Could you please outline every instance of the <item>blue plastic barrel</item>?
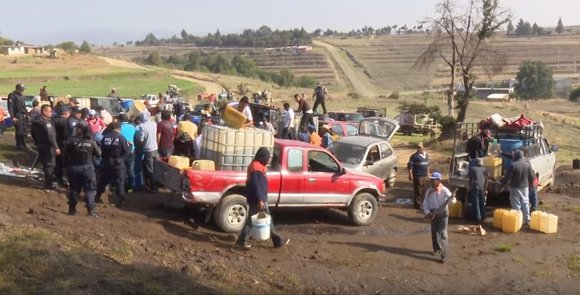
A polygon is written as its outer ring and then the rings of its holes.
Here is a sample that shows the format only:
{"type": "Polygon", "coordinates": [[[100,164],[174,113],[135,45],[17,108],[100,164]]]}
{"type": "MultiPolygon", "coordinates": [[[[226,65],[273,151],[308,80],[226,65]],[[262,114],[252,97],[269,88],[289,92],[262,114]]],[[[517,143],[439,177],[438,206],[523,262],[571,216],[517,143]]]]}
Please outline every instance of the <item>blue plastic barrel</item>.
{"type": "Polygon", "coordinates": [[[131,108],[133,104],[133,100],[131,99],[125,99],[127,100],[123,100],[123,102],[121,104],[124,110],[127,111],[131,109],[129,108],[131,108]]]}
{"type": "MultiPolygon", "coordinates": [[[[523,141],[519,139],[501,139],[500,142],[500,147],[503,154],[511,154],[511,152],[523,146],[523,141]]],[[[502,165],[503,171],[507,171],[511,164],[512,160],[504,155],[502,157],[502,165]]]]}

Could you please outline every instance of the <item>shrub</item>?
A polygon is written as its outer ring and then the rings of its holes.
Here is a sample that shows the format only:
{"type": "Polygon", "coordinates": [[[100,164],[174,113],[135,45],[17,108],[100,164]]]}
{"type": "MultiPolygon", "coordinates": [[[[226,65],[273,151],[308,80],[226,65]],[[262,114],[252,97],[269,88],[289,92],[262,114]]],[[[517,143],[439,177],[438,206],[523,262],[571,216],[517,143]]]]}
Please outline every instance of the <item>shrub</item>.
{"type": "Polygon", "coordinates": [[[571,101],[578,102],[580,99],[580,87],[577,88],[573,90],[572,91],[569,96],[569,100],[571,101]]]}
{"type": "Polygon", "coordinates": [[[350,98],[355,99],[360,99],[361,95],[359,93],[355,92],[351,92],[346,95],[350,98]]]}
{"type": "Polygon", "coordinates": [[[395,91],[391,93],[388,98],[391,99],[399,99],[400,97],[400,95],[398,91],[395,91]]]}

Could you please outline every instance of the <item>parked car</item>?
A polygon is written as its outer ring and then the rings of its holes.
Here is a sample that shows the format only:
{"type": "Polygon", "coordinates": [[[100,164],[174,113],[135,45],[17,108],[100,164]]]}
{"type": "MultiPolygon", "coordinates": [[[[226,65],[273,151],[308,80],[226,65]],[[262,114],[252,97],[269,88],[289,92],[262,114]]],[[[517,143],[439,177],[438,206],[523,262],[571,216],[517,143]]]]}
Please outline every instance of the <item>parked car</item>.
{"type": "Polygon", "coordinates": [[[390,141],[399,128],[399,125],[397,121],[389,118],[381,117],[370,117],[362,120],[359,124],[358,134],[364,136],[368,136],[378,138],[390,142],[390,141]]]}
{"type": "Polygon", "coordinates": [[[95,109],[100,106],[101,107],[108,112],[113,116],[117,116],[120,113],[124,111],[122,104],[115,98],[105,97],[99,97],[95,96],[93,97],[76,97],[77,101],[78,101],[81,108],[95,109]]]}
{"type": "Polygon", "coordinates": [[[327,114],[328,118],[330,118],[336,121],[359,122],[365,118],[362,113],[352,112],[328,112],[327,114]]]}
{"type": "Polygon", "coordinates": [[[356,111],[358,112],[356,113],[360,113],[365,117],[382,117],[386,116],[387,110],[386,108],[380,108],[368,106],[363,106],[365,107],[358,107],[356,111]]]}
{"type": "Polygon", "coordinates": [[[397,130],[399,126],[392,120],[384,118],[377,118],[370,120],[363,120],[359,128],[359,135],[341,138],[337,142],[333,142],[328,149],[332,153],[336,156],[339,161],[346,167],[350,169],[366,172],[382,179],[388,187],[393,187],[396,179],[397,165],[397,156],[394,150],[388,141],[397,130]],[[360,130],[362,128],[373,130],[383,130],[380,132],[372,132],[373,137],[368,132],[360,130]],[[374,127],[369,127],[370,124],[377,125],[374,127]],[[392,127],[390,123],[395,123],[392,127]]]}
{"type": "MultiPolygon", "coordinates": [[[[314,207],[346,209],[349,217],[355,225],[367,225],[372,223],[377,216],[379,199],[384,197],[385,185],[382,179],[365,173],[347,169],[330,153],[325,149],[298,141],[275,139],[272,158],[267,175],[269,182],[269,206],[276,207],[310,208],[314,207]]],[[[232,171],[204,171],[187,169],[182,171],[158,160],[155,166],[155,177],[158,182],[174,191],[180,192],[187,203],[194,204],[207,205],[214,209],[210,211],[219,229],[227,232],[237,232],[241,230],[248,215],[246,200],[244,196],[246,172],[232,171]]]]}
{"type": "Polygon", "coordinates": [[[151,94],[146,94],[141,97],[146,103],[149,107],[157,107],[159,103],[159,99],[157,95],[151,94]]]}
{"type": "Polygon", "coordinates": [[[332,129],[334,133],[340,136],[340,137],[353,136],[358,134],[358,126],[359,124],[355,122],[333,121],[319,121],[319,133],[321,133],[321,127],[325,125],[329,125],[332,129]]]}

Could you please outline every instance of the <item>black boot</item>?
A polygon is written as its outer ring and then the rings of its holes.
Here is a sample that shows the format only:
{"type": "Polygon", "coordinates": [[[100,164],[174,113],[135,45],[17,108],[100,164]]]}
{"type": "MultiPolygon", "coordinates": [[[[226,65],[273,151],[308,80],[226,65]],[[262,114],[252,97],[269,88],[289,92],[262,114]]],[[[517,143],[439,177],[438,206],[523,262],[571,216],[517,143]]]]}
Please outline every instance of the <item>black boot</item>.
{"type": "Polygon", "coordinates": [[[76,204],[70,204],[69,202],[69,206],[68,215],[71,215],[72,216],[76,214],[76,204]]]}

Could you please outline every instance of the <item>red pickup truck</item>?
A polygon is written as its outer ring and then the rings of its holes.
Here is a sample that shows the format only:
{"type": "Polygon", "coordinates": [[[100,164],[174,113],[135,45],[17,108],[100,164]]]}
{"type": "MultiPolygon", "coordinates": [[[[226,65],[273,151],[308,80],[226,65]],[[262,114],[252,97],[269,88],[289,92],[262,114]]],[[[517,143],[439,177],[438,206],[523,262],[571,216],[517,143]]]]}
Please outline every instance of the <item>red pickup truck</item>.
{"type": "MultiPolygon", "coordinates": [[[[276,139],[267,175],[269,182],[269,206],[274,207],[311,207],[346,208],[351,221],[357,225],[369,225],[377,216],[379,198],[383,198],[385,189],[383,180],[369,174],[345,169],[337,159],[325,149],[297,141],[276,139]]],[[[247,206],[244,191],[246,172],[224,171],[203,171],[187,169],[182,172],[158,160],[155,173],[157,181],[175,191],[181,192],[183,199],[189,203],[213,206],[211,212],[218,227],[225,232],[237,232],[241,230],[247,217],[247,206]]]]}

